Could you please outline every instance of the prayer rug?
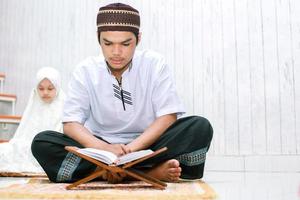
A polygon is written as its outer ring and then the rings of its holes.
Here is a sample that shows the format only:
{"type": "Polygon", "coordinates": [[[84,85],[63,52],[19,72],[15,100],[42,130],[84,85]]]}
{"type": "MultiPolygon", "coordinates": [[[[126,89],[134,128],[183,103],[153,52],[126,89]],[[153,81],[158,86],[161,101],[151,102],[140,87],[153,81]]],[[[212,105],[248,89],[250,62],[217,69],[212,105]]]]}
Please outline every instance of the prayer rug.
{"type": "Polygon", "coordinates": [[[104,200],[111,199],[134,200],[132,199],[143,200],[149,199],[154,200],[161,200],[194,199],[201,200],[215,199],[216,195],[213,189],[207,184],[201,180],[195,181],[175,183],[169,183],[165,190],[154,189],[153,187],[146,183],[139,181],[124,182],[120,184],[112,184],[102,181],[95,181],[80,185],[71,190],[66,190],[65,187],[69,184],[57,183],[52,183],[47,180],[49,179],[41,178],[29,179],[29,182],[25,184],[15,184],[5,188],[0,188],[0,195],[1,199],[95,199],[104,200]]]}
{"type": "Polygon", "coordinates": [[[0,172],[0,177],[46,177],[46,174],[44,173],[37,173],[21,172],[0,172]]]}

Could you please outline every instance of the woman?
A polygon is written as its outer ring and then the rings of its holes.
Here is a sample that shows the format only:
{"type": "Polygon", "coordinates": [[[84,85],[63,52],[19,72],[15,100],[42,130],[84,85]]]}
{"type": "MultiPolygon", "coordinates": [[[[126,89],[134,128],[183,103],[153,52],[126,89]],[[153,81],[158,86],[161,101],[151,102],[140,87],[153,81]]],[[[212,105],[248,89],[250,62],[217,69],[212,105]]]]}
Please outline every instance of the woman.
{"type": "Polygon", "coordinates": [[[36,85],[32,91],[21,121],[12,139],[7,143],[0,144],[0,173],[39,173],[43,172],[43,170],[33,156],[31,152],[31,143],[35,135],[40,132],[46,130],[51,130],[62,131],[62,124],[61,119],[63,104],[65,97],[64,93],[61,89],[61,80],[59,72],[53,68],[49,67],[44,67],[37,72],[36,79],[36,85]]]}

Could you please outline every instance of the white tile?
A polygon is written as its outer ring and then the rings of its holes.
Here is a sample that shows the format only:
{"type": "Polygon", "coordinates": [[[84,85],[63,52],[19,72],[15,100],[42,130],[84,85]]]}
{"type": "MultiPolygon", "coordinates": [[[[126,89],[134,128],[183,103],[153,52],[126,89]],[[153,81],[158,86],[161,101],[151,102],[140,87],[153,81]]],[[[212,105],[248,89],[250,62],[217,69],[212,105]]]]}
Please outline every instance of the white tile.
{"type": "Polygon", "coordinates": [[[249,156],[245,157],[245,170],[248,171],[272,172],[300,172],[300,155],[284,155],[280,156],[275,155],[277,156],[249,156]]]}
{"type": "Polygon", "coordinates": [[[218,195],[218,200],[299,200],[300,198],[299,194],[300,180],[300,173],[268,173],[238,172],[206,172],[204,179],[216,192],[218,195]]]}
{"type": "Polygon", "coordinates": [[[240,156],[207,156],[207,159],[205,165],[206,165],[206,169],[210,171],[244,171],[244,158],[240,156]]]}

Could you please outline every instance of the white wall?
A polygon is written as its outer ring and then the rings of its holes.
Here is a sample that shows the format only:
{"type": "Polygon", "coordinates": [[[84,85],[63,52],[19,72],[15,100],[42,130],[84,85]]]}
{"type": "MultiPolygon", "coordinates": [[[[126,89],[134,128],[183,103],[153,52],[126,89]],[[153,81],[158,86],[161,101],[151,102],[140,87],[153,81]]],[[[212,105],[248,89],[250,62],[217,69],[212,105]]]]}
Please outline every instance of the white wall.
{"type": "MultiPolygon", "coordinates": [[[[244,170],[247,159],[257,155],[266,156],[282,155],[295,156],[298,161],[296,165],[300,169],[300,13],[300,0],[154,0],[122,1],[129,3],[140,11],[142,23],[142,42],[138,48],[150,48],[158,51],[165,55],[174,72],[179,93],[187,106],[188,113],[205,116],[212,122],[215,133],[210,156],[227,156],[240,159],[244,170]]],[[[31,88],[33,84],[35,72],[42,66],[53,66],[59,69],[64,76],[63,85],[65,91],[70,74],[76,63],[90,55],[97,55],[100,51],[96,37],[96,16],[98,7],[114,1],[78,0],[1,0],[0,5],[0,71],[7,73],[5,91],[18,94],[17,112],[21,114],[25,106],[31,88]]]]}

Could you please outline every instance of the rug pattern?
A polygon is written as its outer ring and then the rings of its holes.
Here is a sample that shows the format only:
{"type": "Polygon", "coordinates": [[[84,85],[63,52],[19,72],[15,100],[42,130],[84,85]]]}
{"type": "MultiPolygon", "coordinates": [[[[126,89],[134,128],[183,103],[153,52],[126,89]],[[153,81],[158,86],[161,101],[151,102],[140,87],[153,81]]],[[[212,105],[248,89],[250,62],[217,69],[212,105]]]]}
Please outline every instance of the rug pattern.
{"type": "Polygon", "coordinates": [[[172,183],[168,183],[166,190],[161,190],[155,189],[148,184],[139,181],[119,184],[111,184],[101,181],[92,182],[80,185],[71,190],[66,190],[65,187],[69,184],[55,183],[50,183],[47,179],[41,178],[35,178],[30,180],[27,184],[18,184],[12,185],[6,188],[1,188],[0,193],[1,199],[98,199],[102,200],[107,199],[115,199],[130,200],[134,199],[141,200],[149,199],[154,200],[160,200],[195,199],[199,200],[204,199],[215,199],[216,195],[213,189],[209,185],[202,181],[172,183]]]}
{"type": "Polygon", "coordinates": [[[46,177],[46,174],[44,173],[37,173],[21,172],[0,172],[0,177],[46,177]]]}

